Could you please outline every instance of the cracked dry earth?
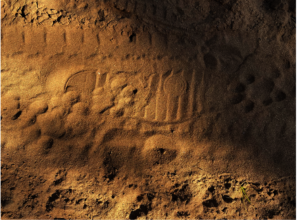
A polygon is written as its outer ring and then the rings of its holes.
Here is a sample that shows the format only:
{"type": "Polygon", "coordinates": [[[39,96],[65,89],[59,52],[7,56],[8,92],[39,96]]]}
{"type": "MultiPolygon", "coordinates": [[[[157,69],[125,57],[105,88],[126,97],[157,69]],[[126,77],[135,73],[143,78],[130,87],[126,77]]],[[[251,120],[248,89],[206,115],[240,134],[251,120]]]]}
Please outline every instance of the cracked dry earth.
{"type": "Polygon", "coordinates": [[[296,219],[295,132],[295,72],[296,68],[295,57],[296,6],[293,0],[89,0],[1,0],[1,61],[1,219],[192,219],[265,219],[296,219]],[[240,188],[245,188],[246,198],[240,188]]]}

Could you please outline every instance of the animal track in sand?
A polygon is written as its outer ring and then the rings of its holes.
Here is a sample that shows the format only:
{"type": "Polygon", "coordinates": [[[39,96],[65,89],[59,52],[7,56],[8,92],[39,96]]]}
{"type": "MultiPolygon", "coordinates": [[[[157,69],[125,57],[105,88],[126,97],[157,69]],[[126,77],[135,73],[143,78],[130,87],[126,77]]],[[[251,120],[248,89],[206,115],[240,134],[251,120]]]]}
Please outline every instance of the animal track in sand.
{"type": "Polygon", "coordinates": [[[263,106],[269,106],[274,102],[278,102],[282,101],[286,99],[286,95],[283,91],[278,89],[275,82],[279,80],[278,77],[275,72],[271,74],[266,74],[271,77],[261,76],[256,76],[248,72],[249,68],[248,71],[240,72],[239,78],[239,82],[234,82],[228,86],[228,90],[231,96],[231,102],[234,104],[240,104],[246,113],[251,112],[256,105],[263,106]]]}

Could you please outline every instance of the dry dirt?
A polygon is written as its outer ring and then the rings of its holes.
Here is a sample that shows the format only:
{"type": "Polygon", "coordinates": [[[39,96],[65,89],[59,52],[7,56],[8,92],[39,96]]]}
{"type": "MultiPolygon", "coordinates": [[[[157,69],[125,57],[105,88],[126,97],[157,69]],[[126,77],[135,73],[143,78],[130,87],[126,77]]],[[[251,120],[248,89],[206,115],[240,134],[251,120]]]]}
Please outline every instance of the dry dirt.
{"type": "Polygon", "coordinates": [[[295,73],[296,69],[295,54],[296,9],[295,0],[73,0],[1,0],[1,60],[1,219],[23,218],[30,219],[78,219],[82,218],[113,219],[214,219],[272,218],[287,219],[296,219],[295,142],[295,73]],[[248,199],[243,197],[241,186],[245,188],[248,199]]]}

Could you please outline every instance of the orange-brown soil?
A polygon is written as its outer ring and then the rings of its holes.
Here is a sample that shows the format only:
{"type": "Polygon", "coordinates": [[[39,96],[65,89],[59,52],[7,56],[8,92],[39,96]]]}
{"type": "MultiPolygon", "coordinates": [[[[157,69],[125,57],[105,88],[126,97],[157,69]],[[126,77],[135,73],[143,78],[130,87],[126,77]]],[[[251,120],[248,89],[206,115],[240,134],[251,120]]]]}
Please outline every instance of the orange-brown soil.
{"type": "Polygon", "coordinates": [[[21,218],[28,219],[134,219],[138,218],[161,219],[202,219],[221,218],[225,219],[268,218],[292,219],[296,217],[295,144],[295,49],[296,11],[295,0],[87,0],[1,0],[1,60],[1,215],[3,219],[21,218]],[[241,185],[245,188],[247,198],[242,198],[241,185]]]}

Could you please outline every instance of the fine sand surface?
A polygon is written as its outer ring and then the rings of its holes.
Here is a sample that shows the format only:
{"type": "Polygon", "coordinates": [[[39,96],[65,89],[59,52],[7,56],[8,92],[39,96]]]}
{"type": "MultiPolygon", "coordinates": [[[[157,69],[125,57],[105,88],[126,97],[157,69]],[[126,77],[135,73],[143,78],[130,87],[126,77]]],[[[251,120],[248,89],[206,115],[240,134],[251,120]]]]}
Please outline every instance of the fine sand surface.
{"type": "Polygon", "coordinates": [[[1,219],[137,219],[219,219],[268,218],[291,219],[296,218],[295,153],[295,68],[296,0],[69,0],[1,0],[1,60],[1,219]],[[245,188],[247,198],[243,198],[241,186],[245,188]]]}

